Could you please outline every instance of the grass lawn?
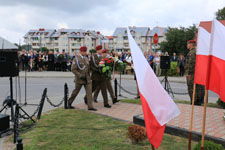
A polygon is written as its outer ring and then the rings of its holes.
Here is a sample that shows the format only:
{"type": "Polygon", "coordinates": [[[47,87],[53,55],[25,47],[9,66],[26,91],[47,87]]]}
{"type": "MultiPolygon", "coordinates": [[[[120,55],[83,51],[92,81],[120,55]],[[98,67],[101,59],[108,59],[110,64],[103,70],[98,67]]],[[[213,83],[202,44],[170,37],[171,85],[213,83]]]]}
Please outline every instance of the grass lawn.
{"type": "MultiPolygon", "coordinates": [[[[147,140],[139,144],[133,144],[127,137],[127,129],[131,124],[126,122],[120,121],[107,117],[81,110],[66,110],[59,108],[47,114],[43,115],[40,121],[39,121],[31,128],[21,132],[21,135],[23,139],[24,146],[24,150],[151,150],[151,146],[147,140]]],[[[188,140],[180,137],[164,134],[163,140],[161,145],[158,150],[180,150],[187,149],[188,140]]],[[[194,147],[197,143],[193,141],[192,146],[194,147]]],[[[8,142],[12,142],[12,137],[8,139],[8,142]]]]}
{"type": "MultiPolygon", "coordinates": [[[[129,103],[137,104],[141,104],[141,100],[139,99],[124,99],[119,101],[129,103]]],[[[223,109],[222,106],[221,106],[216,103],[208,103],[207,106],[208,107],[220,108],[223,109]]],[[[175,103],[190,104],[190,102],[189,101],[175,100],[174,99],[175,103]]],[[[203,107],[203,104],[202,105],[203,107]]]]}

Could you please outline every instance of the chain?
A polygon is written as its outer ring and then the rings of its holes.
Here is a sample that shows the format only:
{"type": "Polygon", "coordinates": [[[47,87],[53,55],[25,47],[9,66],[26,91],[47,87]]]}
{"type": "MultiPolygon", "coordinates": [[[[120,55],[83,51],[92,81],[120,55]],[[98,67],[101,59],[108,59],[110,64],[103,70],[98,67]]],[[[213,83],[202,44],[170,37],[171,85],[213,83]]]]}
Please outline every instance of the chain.
{"type": "Polygon", "coordinates": [[[50,100],[46,94],[47,101],[51,106],[55,107],[59,107],[64,101],[64,96],[62,99],[59,104],[53,104],[50,100]]]}
{"type": "Polygon", "coordinates": [[[131,95],[137,95],[137,93],[133,93],[128,91],[122,87],[119,83],[116,84],[125,92],[131,95]]]}
{"type": "Polygon", "coordinates": [[[25,115],[26,114],[23,115],[19,114],[19,118],[23,118],[23,119],[27,120],[34,117],[38,112],[40,107],[40,103],[42,102],[40,102],[33,114],[30,116],[30,118],[25,115]]]}
{"type": "Polygon", "coordinates": [[[190,93],[184,93],[172,92],[173,94],[178,95],[188,95],[190,93]]]}

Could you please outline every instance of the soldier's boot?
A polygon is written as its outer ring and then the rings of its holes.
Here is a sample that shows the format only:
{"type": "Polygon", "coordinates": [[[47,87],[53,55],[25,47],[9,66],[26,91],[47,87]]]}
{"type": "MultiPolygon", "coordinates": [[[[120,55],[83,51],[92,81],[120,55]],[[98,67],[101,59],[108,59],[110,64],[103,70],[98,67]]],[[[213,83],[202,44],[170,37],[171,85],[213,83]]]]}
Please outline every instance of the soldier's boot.
{"type": "Polygon", "coordinates": [[[73,107],[72,105],[73,104],[68,103],[68,109],[75,109],[74,105],[73,107]]]}
{"type": "Polygon", "coordinates": [[[84,101],[87,106],[87,97],[84,97],[84,101]]]}
{"type": "Polygon", "coordinates": [[[113,97],[113,104],[114,104],[120,101],[119,99],[118,101],[116,96],[114,99],[113,97]]]}

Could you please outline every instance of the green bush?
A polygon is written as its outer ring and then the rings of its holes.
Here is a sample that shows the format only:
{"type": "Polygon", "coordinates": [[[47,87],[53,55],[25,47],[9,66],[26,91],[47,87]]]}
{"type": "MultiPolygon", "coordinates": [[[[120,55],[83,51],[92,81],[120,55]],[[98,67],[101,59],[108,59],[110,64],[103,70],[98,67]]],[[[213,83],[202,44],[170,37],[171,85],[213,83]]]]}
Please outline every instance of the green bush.
{"type": "MultiPolygon", "coordinates": [[[[167,75],[170,76],[178,76],[177,67],[177,62],[171,62],[170,66],[170,70],[169,68],[167,75]]],[[[161,76],[165,76],[166,74],[166,70],[164,69],[162,69],[161,76]]]]}
{"type": "MultiPolygon", "coordinates": [[[[209,141],[204,141],[204,150],[224,150],[224,148],[221,144],[217,144],[213,142],[209,141]]],[[[195,146],[194,150],[201,150],[201,141],[195,146]]]]}
{"type": "Polygon", "coordinates": [[[223,102],[220,98],[217,100],[217,104],[221,106],[225,109],[225,102],[223,102]]]}

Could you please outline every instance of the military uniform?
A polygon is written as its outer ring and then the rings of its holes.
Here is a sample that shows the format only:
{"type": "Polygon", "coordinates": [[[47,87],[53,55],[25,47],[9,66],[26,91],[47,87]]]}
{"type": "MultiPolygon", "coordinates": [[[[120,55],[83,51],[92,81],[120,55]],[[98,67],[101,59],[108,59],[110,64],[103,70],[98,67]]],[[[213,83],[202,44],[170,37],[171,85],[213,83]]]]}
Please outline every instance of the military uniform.
{"type": "Polygon", "coordinates": [[[101,69],[98,65],[102,58],[103,57],[97,54],[94,54],[91,58],[90,64],[92,73],[91,80],[92,78],[92,92],[93,92],[98,88],[100,89],[103,97],[104,102],[104,106],[108,106],[109,105],[108,102],[107,90],[105,89],[107,89],[107,85],[106,78],[101,71],[101,69]]]}
{"type": "Polygon", "coordinates": [[[86,93],[87,97],[87,101],[88,107],[89,110],[93,110],[92,93],[92,83],[90,75],[90,67],[88,58],[84,56],[80,55],[79,55],[75,57],[72,64],[71,70],[75,75],[75,88],[72,93],[68,101],[69,106],[71,106],[71,105],[78,94],[83,85],[85,86],[86,93]]]}
{"type": "MultiPolygon", "coordinates": [[[[193,89],[194,79],[195,68],[196,54],[196,49],[194,48],[192,48],[187,55],[186,60],[186,64],[185,68],[188,76],[189,75],[190,75],[190,79],[189,81],[187,77],[187,80],[188,92],[191,100],[191,104],[192,102],[193,89]]],[[[204,101],[204,97],[205,93],[204,86],[200,85],[197,84],[196,86],[195,103],[193,104],[197,105],[201,105],[201,101],[202,102],[204,101]]]]}

